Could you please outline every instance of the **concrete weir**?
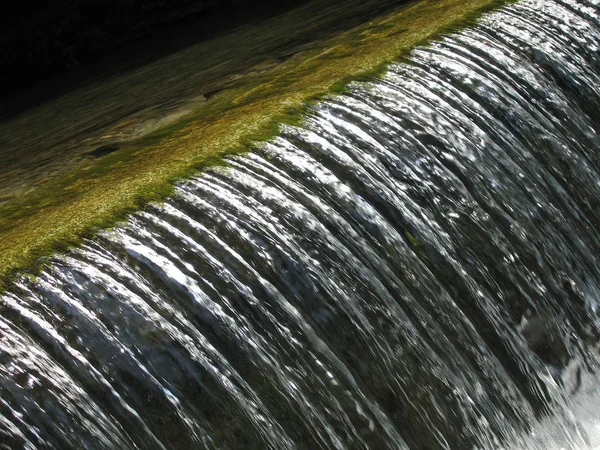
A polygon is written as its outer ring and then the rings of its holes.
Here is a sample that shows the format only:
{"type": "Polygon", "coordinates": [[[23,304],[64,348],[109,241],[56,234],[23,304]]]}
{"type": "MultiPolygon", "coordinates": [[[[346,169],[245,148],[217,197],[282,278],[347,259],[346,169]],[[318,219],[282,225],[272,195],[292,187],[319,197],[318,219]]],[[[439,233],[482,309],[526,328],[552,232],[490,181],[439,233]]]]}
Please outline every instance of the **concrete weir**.
{"type": "Polygon", "coordinates": [[[455,29],[472,23],[483,13],[507,3],[499,0],[426,0],[409,2],[345,1],[332,6],[323,0],[314,1],[258,24],[248,26],[185,49],[142,67],[90,83],[0,124],[0,278],[5,285],[15,272],[39,270],[40,258],[67,247],[103,228],[110,227],[150,201],[163,199],[170,193],[175,182],[222,160],[222,156],[245,151],[250,143],[274,137],[280,124],[300,121],[310,103],[343,89],[351,81],[371,78],[415,47],[455,29]]]}

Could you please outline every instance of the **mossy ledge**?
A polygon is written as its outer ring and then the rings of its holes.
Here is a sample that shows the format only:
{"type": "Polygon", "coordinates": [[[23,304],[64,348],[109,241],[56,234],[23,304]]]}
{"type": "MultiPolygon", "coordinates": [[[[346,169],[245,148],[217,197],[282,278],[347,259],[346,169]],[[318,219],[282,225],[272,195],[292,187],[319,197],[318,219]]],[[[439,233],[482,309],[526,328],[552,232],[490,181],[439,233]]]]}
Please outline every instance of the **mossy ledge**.
{"type": "Polygon", "coordinates": [[[7,203],[1,211],[0,224],[0,290],[7,287],[18,273],[36,273],[44,266],[44,256],[65,250],[102,229],[111,227],[151,201],[159,201],[171,194],[175,183],[207,167],[221,163],[225,155],[247,151],[253,142],[268,139],[277,134],[279,123],[300,123],[308,105],[329,94],[343,91],[350,81],[371,79],[381,74],[389,64],[404,56],[415,46],[425,44],[445,34],[473,24],[484,13],[510,2],[503,0],[422,0],[408,3],[394,12],[365,23],[297,54],[264,75],[242,78],[239,82],[216,94],[204,107],[180,121],[151,135],[122,145],[119,150],[100,158],[91,166],[75,168],[32,191],[7,203]]]}

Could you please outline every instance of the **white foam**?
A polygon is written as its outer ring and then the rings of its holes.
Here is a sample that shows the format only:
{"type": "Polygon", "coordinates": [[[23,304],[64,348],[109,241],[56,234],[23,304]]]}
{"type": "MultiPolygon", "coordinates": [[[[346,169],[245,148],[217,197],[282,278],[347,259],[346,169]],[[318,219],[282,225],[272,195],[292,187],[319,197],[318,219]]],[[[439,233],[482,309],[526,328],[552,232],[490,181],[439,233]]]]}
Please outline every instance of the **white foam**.
{"type": "Polygon", "coordinates": [[[581,386],[560,412],[539,422],[527,435],[522,436],[519,443],[508,447],[508,449],[517,450],[600,450],[600,376],[582,375],[581,386]]]}

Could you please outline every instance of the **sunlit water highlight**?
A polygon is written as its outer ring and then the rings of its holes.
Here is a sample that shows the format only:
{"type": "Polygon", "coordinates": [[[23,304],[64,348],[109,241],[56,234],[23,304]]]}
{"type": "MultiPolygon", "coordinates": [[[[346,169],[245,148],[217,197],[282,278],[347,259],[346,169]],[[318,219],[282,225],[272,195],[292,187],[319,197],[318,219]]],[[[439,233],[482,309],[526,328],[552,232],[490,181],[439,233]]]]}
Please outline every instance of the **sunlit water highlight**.
{"type": "Polygon", "coordinates": [[[600,122],[600,2],[593,0],[530,0],[490,15],[479,26],[414,52],[406,63],[392,66],[381,81],[353,85],[351,92],[320,104],[302,128],[284,127],[279,137],[248,155],[230,159],[228,168],[216,169],[181,184],[172,199],[134,215],[127,223],[59,257],[35,280],[23,279],[0,299],[0,443],[5,448],[133,448],[327,449],[599,448],[600,412],[597,382],[600,284],[600,139],[597,132],[600,122]]]}

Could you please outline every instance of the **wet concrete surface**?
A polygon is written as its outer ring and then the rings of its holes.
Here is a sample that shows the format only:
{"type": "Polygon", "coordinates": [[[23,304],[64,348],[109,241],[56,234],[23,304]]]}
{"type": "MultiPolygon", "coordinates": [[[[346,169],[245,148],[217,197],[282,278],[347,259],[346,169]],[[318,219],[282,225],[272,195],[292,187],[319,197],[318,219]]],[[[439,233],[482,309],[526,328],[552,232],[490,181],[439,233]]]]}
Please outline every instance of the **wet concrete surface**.
{"type": "Polygon", "coordinates": [[[0,123],[0,207],[8,201],[24,194],[71,169],[93,164],[94,160],[112,152],[106,150],[143,137],[175,123],[209,105],[213,97],[244,78],[264,75],[292,56],[312,47],[316,43],[403,3],[397,0],[377,1],[346,0],[333,6],[326,1],[318,0],[260,23],[246,26],[216,38],[196,44],[141,67],[124,71],[81,87],[10,119],[0,123]]]}

